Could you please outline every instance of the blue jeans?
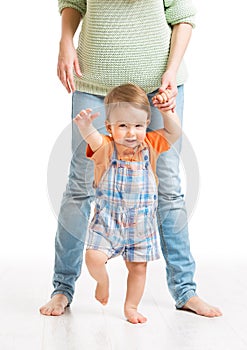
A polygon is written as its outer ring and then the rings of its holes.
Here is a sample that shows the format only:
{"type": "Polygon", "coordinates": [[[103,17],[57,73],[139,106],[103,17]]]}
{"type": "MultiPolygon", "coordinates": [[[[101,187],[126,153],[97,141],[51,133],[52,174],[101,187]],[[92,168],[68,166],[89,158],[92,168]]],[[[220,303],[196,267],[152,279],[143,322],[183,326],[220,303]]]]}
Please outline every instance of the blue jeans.
{"type": "MultiPolygon", "coordinates": [[[[92,185],[93,177],[93,162],[85,157],[86,143],[83,141],[76,125],[72,122],[72,157],[68,182],[62,200],[58,221],[58,227],[55,240],[55,261],[53,281],[54,289],[52,296],[60,293],[66,296],[70,304],[73,298],[75,286],[75,282],[80,275],[82,262],[84,245],[90,213],[91,203],[94,199],[94,190],[92,185]]],[[[195,265],[193,258],[190,252],[186,209],[180,186],[179,169],[179,154],[181,147],[181,137],[170,150],[159,157],[157,165],[157,174],[159,178],[159,192],[158,219],[161,247],[166,263],[167,279],[169,290],[176,303],[176,308],[181,308],[195,293],[196,286],[193,280],[195,265]]],[[[107,134],[104,124],[105,116],[103,103],[104,97],[75,91],[72,98],[72,119],[82,110],[88,107],[100,112],[100,116],[94,120],[94,125],[102,134],[107,134]]],[[[156,129],[164,127],[162,117],[157,109],[152,108],[152,119],[149,129],[156,129]]],[[[182,121],[183,109],[183,86],[178,87],[177,105],[176,110],[182,121]]],[[[155,92],[148,94],[150,101],[155,92]]]]}

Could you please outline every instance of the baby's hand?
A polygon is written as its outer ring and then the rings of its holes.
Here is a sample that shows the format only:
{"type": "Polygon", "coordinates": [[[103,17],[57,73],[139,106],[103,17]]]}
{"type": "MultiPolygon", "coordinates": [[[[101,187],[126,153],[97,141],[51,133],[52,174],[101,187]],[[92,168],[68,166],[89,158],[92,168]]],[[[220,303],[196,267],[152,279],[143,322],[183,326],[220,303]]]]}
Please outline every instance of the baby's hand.
{"type": "Polygon", "coordinates": [[[153,97],[152,100],[153,105],[162,111],[167,111],[172,110],[170,111],[174,112],[176,105],[176,100],[172,98],[171,97],[171,92],[169,89],[165,89],[167,90],[160,92],[153,97]]]}
{"type": "Polygon", "coordinates": [[[91,126],[93,120],[99,116],[101,114],[98,112],[94,114],[91,114],[92,110],[93,109],[88,108],[85,110],[83,110],[78,114],[76,116],[73,120],[78,127],[81,128],[86,128],[90,126],[91,126]]]}
{"type": "Polygon", "coordinates": [[[158,106],[159,105],[163,104],[167,102],[168,102],[171,93],[170,92],[167,88],[164,92],[160,92],[153,97],[152,100],[153,104],[158,106]]]}

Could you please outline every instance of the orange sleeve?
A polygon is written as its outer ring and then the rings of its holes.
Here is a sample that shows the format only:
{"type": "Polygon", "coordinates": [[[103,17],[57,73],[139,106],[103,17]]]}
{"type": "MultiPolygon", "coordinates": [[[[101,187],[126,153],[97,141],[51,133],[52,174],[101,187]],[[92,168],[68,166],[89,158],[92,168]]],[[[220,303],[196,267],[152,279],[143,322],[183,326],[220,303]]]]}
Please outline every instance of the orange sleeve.
{"type": "Polygon", "coordinates": [[[98,160],[98,156],[100,153],[102,157],[102,152],[105,153],[108,149],[109,148],[105,146],[107,146],[113,141],[111,137],[110,136],[102,135],[101,134],[102,138],[102,144],[94,153],[92,150],[90,146],[88,145],[87,144],[86,153],[86,157],[93,160],[98,160]]]}
{"type": "Polygon", "coordinates": [[[170,146],[168,142],[164,136],[159,133],[155,131],[150,131],[152,132],[147,132],[146,136],[146,140],[153,148],[156,152],[158,154],[169,150],[170,148],[170,146]]]}

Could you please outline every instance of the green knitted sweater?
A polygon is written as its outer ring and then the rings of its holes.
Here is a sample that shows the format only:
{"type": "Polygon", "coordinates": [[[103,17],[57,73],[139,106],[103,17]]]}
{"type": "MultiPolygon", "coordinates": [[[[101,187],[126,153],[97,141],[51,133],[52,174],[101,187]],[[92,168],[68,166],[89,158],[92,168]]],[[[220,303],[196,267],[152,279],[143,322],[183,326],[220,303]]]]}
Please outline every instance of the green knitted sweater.
{"type": "MultiPolygon", "coordinates": [[[[76,90],[105,96],[112,87],[129,82],[139,85],[148,93],[157,89],[161,84],[161,78],[166,68],[169,52],[172,25],[183,22],[194,24],[195,9],[190,0],[58,0],[60,13],[66,7],[74,8],[79,11],[83,18],[77,50],[79,61],[83,76],[80,78],[75,76],[76,90]]],[[[187,74],[184,62],[181,63],[177,76],[177,84],[182,85],[186,79],[187,74]]]]}

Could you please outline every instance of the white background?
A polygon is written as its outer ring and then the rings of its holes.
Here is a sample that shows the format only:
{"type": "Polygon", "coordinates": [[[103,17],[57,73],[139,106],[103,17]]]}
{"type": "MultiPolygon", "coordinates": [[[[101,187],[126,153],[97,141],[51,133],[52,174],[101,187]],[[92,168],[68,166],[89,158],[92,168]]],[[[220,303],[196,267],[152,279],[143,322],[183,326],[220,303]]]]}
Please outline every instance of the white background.
{"type": "MultiPolygon", "coordinates": [[[[0,256],[5,259],[20,261],[32,258],[50,259],[52,268],[53,245],[56,226],[56,219],[49,202],[47,191],[47,168],[50,155],[57,138],[70,122],[71,99],[56,77],[56,68],[60,27],[60,18],[57,7],[57,1],[49,1],[35,2],[28,0],[24,2],[16,1],[6,2],[1,8],[0,32],[1,38],[1,129],[1,233],[0,256]]],[[[245,124],[246,114],[246,37],[244,0],[234,3],[228,0],[209,1],[195,0],[198,11],[197,24],[186,57],[189,75],[185,88],[184,130],[196,153],[200,172],[200,195],[190,223],[190,234],[193,253],[196,259],[226,258],[230,261],[246,258],[246,185],[247,172],[245,168],[246,158],[245,124]]],[[[69,150],[69,143],[64,147],[69,150]]]]}

